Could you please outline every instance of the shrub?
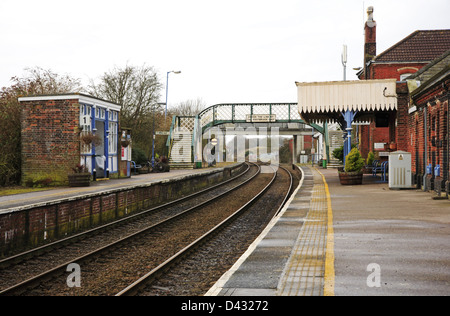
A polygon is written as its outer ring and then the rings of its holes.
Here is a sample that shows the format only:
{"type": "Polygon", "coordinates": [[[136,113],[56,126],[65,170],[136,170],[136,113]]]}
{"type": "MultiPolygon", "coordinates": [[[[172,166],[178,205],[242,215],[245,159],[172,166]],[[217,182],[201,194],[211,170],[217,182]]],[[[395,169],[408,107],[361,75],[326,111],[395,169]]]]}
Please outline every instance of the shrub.
{"type": "MultiPolygon", "coordinates": [[[[338,159],[341,162],[345,161],[344,160],[344,146],[342,146],[340,147],[335,149],[332,154],[334,158],[338,159]]],[[[356,144],[352,144],[352,148],[356,148],[357,146],[356,144]]]]}
{"type": "Polygon", "coordinates": [[[342,146],[340,147],[335,149],[332,154],[334,158],[338,159],[341,162],[343,162],[343,151],[344,147],[342,146]]]}
{"type": "Polygon", "coordinates": [[[348,172],[360,172],[364,166],[365,162],[357,148],[354,148],[349,154],[346,158],[345,171],[348,172]]]}
{"type": "Polygon", "coordinates": [[[146,153],[141,149],[137,147],[133,147],[132,150],[132,160],[136,162],[136,164],[145,164],[148,160],[146,153]]]}
{"type": "Polygon", "coordinates": [[[373,152],[370,152],[368,155],[368,157],[366,163],[369,166],[371,166],[373,163],[375,159],[375,156],[373,152]]]}
{"type": "Polygon", "coordinates": [[[72,168],[73,173],[77,174],[82,173],[89,173],[89,171],[87,167],[83,165],[79,164],[76,165],[76,166],[72,168]]]}

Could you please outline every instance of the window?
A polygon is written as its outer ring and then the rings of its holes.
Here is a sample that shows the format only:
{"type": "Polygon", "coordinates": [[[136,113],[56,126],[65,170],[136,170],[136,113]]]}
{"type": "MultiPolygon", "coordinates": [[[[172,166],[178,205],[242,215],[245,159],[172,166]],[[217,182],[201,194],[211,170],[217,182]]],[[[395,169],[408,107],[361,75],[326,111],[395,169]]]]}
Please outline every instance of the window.
{"type": "MultiPolygon", "coordinates": [[[[91,106],[82,104],[80,107],[80,128],[81,126],[80,140],[85,136],[91,133],[91,129],[92,120],[91,115],[91,106]]],[[[81,153],[84,154],[91,154],[92,152],[92,146],[91,144],[87,144],[82,141],[81,142],[81,153]]]]}
{"type": "Polygon", "coordinates": [[[408,77],[412,75],[412,73],[406,73],[401,75],[400,76],[400,81],[405,81],[408,77]]]}
{"type": "Polygon", "coordinates": [[[117,154],[117,150],[118,136],[117,134],[118,124],[114,122],[109,122],[108,129],[109,127],[109,154],[117,154]]]}

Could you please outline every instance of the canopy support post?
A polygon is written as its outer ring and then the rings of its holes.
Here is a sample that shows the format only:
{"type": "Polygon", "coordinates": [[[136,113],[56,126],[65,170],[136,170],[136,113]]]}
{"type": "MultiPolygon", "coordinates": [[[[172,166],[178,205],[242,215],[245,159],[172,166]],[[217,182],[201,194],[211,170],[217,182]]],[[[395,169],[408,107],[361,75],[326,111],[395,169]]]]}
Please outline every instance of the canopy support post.
{"type": "Polygon", "coordinates": [[[352,142],[351,140],[352,136],[352,124],[356,115],[359,111],[347,111],[342,113],[342,117],[343,116],[346,123],[346,132],[344,146],[344,167],[345,169],[346,159],[347,155],[351,152],[352,142]]]}

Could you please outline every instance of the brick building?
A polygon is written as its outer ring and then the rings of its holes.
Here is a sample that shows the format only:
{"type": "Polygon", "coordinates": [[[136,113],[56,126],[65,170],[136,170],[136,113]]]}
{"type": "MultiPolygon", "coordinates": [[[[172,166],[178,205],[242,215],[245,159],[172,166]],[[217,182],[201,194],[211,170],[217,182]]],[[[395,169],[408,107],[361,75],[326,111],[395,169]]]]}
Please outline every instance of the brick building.
{"type": "Polygon", "coordinates": [[[364,66],[357,75],[360,80],[387,79],[397,79],[398,110],[394,112],[380,112],[375,115],[375,120],[368,125],[361,126],[359,138],[362,155],[366,157],[370,151],[377,152],[381,155],[386,155],[386,149],[392,142],[395,149],[408,150],[408,108],[409,100],[405,79],[429,64],[444,53],[450,48],[450,30],[423,30],[415,32],[377,56],[376,32],[377,24],[373,17],[373,7],[368,8],[368,19],[365,26],[364,66]]]}
{"type": "Polygon", "coordinates": [[[58,185],[67,183],[67,176],[78,163],[84,166],[92,173],[96,172],[96,178],[114,177],[119,175],[119,118],[120,106],[113,103],[82,94],[40,96],[19,98],[22,108],[21,122],[22,138],[22,183],[30,185],[37,184],[58,185]],[[90,143],[82,140],[90,138],[94,141],[90,143]]]}
{"type": "Polygon", "coordinates": [[[449,50],[407,79],[411,100],[408,113],[409,113],[408,130],[409,136],[408,151],[412,153],[413,163],[412,169],[414,182],[420,187],[425,185],[425,189],[443,189],[448,182],[449,178],[449,159],[450,145],[449,134],[450,60],[450,50],[449,50]],[[438,170],[435,171],[436,166],[438,170]]]}

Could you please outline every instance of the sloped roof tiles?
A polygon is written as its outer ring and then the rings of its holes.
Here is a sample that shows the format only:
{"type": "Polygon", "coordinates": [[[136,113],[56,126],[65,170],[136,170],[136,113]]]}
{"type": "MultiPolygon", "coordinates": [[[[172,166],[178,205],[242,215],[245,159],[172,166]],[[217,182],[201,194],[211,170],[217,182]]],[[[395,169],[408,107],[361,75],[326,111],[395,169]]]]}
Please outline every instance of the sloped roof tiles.
{"type": "Polygon", "coordinates": [[[450,49],[450,29],[446,30],[422,30],[416,31],[404,39],[385,51],[374,58],[373,62],[430,62],[443,54],[450,49]]]}

